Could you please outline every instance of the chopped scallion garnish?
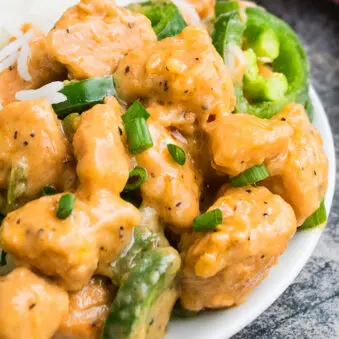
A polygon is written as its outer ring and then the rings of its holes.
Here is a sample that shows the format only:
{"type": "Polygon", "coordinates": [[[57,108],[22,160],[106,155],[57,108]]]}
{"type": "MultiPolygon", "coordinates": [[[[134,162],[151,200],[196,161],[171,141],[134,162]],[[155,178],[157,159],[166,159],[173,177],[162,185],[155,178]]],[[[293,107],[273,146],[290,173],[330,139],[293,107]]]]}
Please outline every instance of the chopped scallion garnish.
{"type": "Polygon", "coordinates": [[[306,219],[304,223],[298,230],[305,230],[314,228],[323,224],[327,219],[326,209],[324,203],[324,201],[322,201],[319,208],[309,217],[306,219]]]}
{"type": "Polygon", "coordinates": [[[242,173],[235,177],[231,178],[231,183],[233,187],[243,187],[249,185],[253,185],[268,178],[269,174],[264,164],[261,164],[248,169],[242,173]]]}
{"type": "Polygon", "coordinates": [[[58,208],[56,215],[59,219],[66,219],[72,212],[74,207],[75,201],[75,197],[74,195],[70,193],[66,193],[60,198],[58,208]]]}
{"type": "Polygon", "coordinates": [[[185,164],[186,160],[186,156],[185,151],[178,146],[174,144],[168,144],[167,146],[168,150],[175,162],[182,166],[185,164]]]}
{"type": "Polygon", "coordinates": [[[47,196],[56,194],[56,192],[57,192],[55,188],[51,186],[44,186],[46,187],[42,187],[41,190],[40,195],[43,196],[47,196]]]}
{"type": "Polygon", "coordinates": [[[125,128],[127,136],[128,143],[132,154],[136,154],[141,153],[146,150],[153,146],[153,142],[145,118],[136,118],[125,123],[125,128]]]}
{"type": "Polygon", "coordinates": [[[125,124],[130,121],[135,119],[136,118],[143,118],[147,120],[150,116],[150,115],[144,107],[139,100],[137,100],[131,105],[127,111],[122,117],[122,119],[125,124]]]}
{"type": "Polygon", "coordinates": [[[125,186],[124,191],[124,192],[128,192],[133,191],[139,188],[145,180],[147,176],[147,173],[145,169],[141,167],[136,167],[130,172],[129,177],[129,178],[125,186]]]}
{"type": "Polygon", "coordinates": [[[199,216],[194,219],[193,224],[193,230],[196,232],[206,232],[212,230],[213,230],[220,224],[222,224],[222,213],[220,209],[215,209],[199,216]]]}

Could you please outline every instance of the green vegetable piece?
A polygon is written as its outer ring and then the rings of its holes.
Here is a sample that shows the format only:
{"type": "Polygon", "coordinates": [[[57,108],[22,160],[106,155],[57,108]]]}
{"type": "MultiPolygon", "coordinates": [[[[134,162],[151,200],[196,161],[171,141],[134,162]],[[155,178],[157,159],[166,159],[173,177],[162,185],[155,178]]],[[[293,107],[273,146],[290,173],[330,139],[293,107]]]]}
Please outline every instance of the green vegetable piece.
{"type": "Polygon", "coordinates": [[[12,205],[15,201],[26,193],[27,189],[28,167],[26,158],[22,158],[15,166],[13,166],[10,172],[8,181],[7,200],[8,206],[12,205]]]}
{"type": "Polygon", "coordinates": [[[136,100],[129,108],[127,111],[122,117],[123,122],[126,123],[135,119],[136,118],[144,118],[146,121],[150,116],[150,115],[141,103],[140,100],[136,100]]]}
{"type": "Polygon", "coordinates": [[[46,186],[42,188],[41,189],[40,195],[43,196],[47,196],[56,194],[57,190],[52,186],[46,186]]]}
{"type": "Polygon", "coordinates": [[[264,78],[259,75],[256,79],[252,79],[246,76],[244,78],[243,88],[246,95],[249,98],[253,101],[274,101],[283,100],[288,88],[288,83],[286,77],[282,74],[274,74],[274,76],[268,78],[264,78]]]}
{"type": "Polygon", "coordinates": [[[186,160],[186,155],[184,150],[178,146],[174,144],[168,144],[167,146],[168,150],[172,157],[175,162],[182,166],[185,164],[186,160]]]}
{"type": "Polygon", "coordinates": [[[101,335],[101,339],[131,339],[138,336],[140,329],[148,319],[148,314],[151,312],[152,306],[161,294],[164,291],[171,285],[180,267],[180,257],[176,251],[172,248],[160,248],[151,250],[145,253],[135,266],[130,270],[127,276],[123,281],[121,286],[113,303],[108,317],[101,335]]]}
{"type": "Polygon", "coordinates": [[[165,1],[161,2],[152,1],[150,2],[142,3],[136,6],[135,5],[129,6],[132,10],[140,12],[146,16],[150,20],[155,33],[156,33],[158,40],[161,40],[168,37],[174,36],[182,32],[182,31],[187,25],[180,11],[174,3],[165,1]]]}
{"type": "Polygon", "coordinates": [[[76,131],[80,121],[80,114],[78,113],[70,113],[72,114],[67,115],[62,122],[63,129],[65,134],[70,141],[74,140],[73,139],[73,137],[76,131]]]}
{"type": "Polygon", "coordinates": [[[227,56],[230,48],[234,45],[241,47],[242,43],[242,38],[245,28],[245,24],[242,20],[240,15],[238,11],[234,11],[227,14],[223,14],[219,16],[214,26],[214,30],[212,34],[212,38],[213,44],[218,52],[222,57],[227,64],[227,56]]]}
{"type": "Polygon", "coordinates": [[[135,167],[129,174],[129,178],[125,186],[124,191],[124,192],[128,192],[133,191],[139,188],[145,180],[147,176],[147,172],[144,168],[140,167],[135,167]]]}
{"type": "Polygon", "coordinates": [[[322,201],[319,208],[309,217],[307,218],[302,226],[297,229],[300,230],[306,230],[314,228],[319,226],[326,222],[327,218],[326,210],[325,206],[324,201],[322,201]]]}
{"type": "Polygon", "coordinates": [[[137,208],[139,208],[141,206],[142,202],[142,198],[141,194],[140,189],[137,189],[133,191],[126,192],[122,191],[120,195],[122,199],[130,203],[136,207],[137,208]]]}
{"type": "Polygon", "coordinates": [[[231,178],[231,183],[233,187],[243,187],[249,185],[255,185],[255,184],[268,178],[269,174],[264,164],[260,164],[262,165],[257,165],[248,169],[242,173],[237,176],[231,178]]]}
{"type": "Polygon", "coordinates": [[[57,218],[62,219],[62,220],[68,218],[71,214],[73,210],[75,202],[75,198],[74,194],[68,193],[66,193],[60,198],[58,207],[57,212],[56,214],[57,218]]]}
{"type": "Polygon", "coordinates": [[[127,273],[134,267],[144,252],[157,247],[159,240],[157,236],[153,232],[149,231],[146,227],[138,226],[133,229],[132,239],[128,247],[123,251],[115,262],[111,264],[111,276],[112,280],[116,285],[120,285],[122,280],[127,273]]]}
{"type": "Polygon", "coordinates": [[[253,50],[251,49],[247,49],[249,50],[244,51],[244,53],[246,64],[246,77],[249,79],[255,79],[258,77],[259,73],[259,69],[257,63],[257,57],[253,50]]]}
{"type": "Polygon", "coordinates": [[[71,113],[76,112],[80,113],[87,110],[96,104],[103,103],[105,97],[110,96],[114,96],[116,93],[112,76],[107,76],[103,77],[95,77],[84,80],[78,81],[72,81],[66,84],[59,92],[63,94],[67,97],[67,101],[52,105],[56,113],[60,119],[64,119],[67,115],[71,113]]]}
{"type": "Polygon", "coordinates": [[[195,218],[193,222],[193,230],[196,232],[207,232],[213,230],[220,224],[222,224],[222,213],[220,209],[216,209],[209,211],[195,218]]]}
{"type": "Polygon", "coordinates": [[[240,8],[239,2],[237,1],[217,1],[215,7],[215,15],[217,19],[220,15],[230,12],[231,12],[235,10],[239,10],[240,8]]]}
{"type": "MultiPolygon", "coordinates": [[[[243,36],[250,41],[254,37],[260,36],[262,32],[273,31],[279,42],[279,56],[273,61],[272,66],[274,72],[283,74],[287,78],[288,88],[284,97],[278,100],[270,101],[259,101],[252,103],[248,102],[244,94],[242,86],[236,86],[235,90],[237,99],[236,104],[235,113],[246,113],[254,115],[260,118],[270,119],[274,115],[282,110],[285,105],[291,102],[296,102],[305,105],[308,99],[309,77],[309,67],[306,55],[299,39],[290,26],[280,19],[260,8],[256,7],[247,7],[246,12],[247,20],[246,25],[246,29],[243,35],[237,37],[235,42],[238,46],[242,46],[243,36]]],[[[238,31],[235,24],[226,29],[238,31]]],[[[215,25],[215,29],[214,36],[218,32],[217,27],[218,19],[215,25]]],[[[227,14],[223,14],[219,18],[225,16],[227,19],[227,14]]],[[[231,11],[229,15],[235,15],[231,11]]],[[[217,42],[216,37],[212,41],[217,42]]],[[[276,97],[275,92],[272,96],[276,97]]],[[[238,21],[240,16],[238,12],[238,21]]]]}
{"type": "Polygon", "coordinates": [[[145,118],[137,118],[128,121],[125,125],[125,128],[127,136],[127,139],[131,153],[134,154],[138,154],[143,152],[153,146],[153,142],[145,118]]]}
{"type": "Polygon", "coordinates": [[[7,263],[7,258],[6,260],[7,254],[5,251],[1,250],[1,253],[0,266],[5,266],[7,263]]]}
{"type": "Polygon", "coordinates": [[[271,62],[276,59],[279,55],[280,47],[280,43],[278,38],[272,29],[267,29],[260,33],[255,39],[247,41],[247,47],[253,49],[256,54],[258,58],[262,58],[266,59],[271,62]]]}

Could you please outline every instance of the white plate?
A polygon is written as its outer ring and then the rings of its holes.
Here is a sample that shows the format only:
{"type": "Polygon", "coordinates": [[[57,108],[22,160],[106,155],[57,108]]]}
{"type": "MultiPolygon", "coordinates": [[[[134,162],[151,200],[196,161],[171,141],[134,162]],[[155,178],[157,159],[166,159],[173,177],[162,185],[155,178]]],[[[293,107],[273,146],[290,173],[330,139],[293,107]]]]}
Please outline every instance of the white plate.
{"type": "MultiPolygon", "coordinates": [[[[167,339],[227,339],[249,324],[269,307],[285,290],[294,280],[309,259],[321,235],[321,229],[297,233],[291,242],[287,250],[279,260],[278,265],[273,268],[267,278],[254,290],[245,303],[237,307],[222,311],[205,313],[194,319],[175,320],[170,323],[167,339]]],[[[4,27],[11,32],[16,32],[21,24],[25,21],[30,21],[46,30],[50,29],[66,7],[78,2],[74,0],[0,0],[0,26],[4,27]]],[[[324,147],[330,161],[329,174],[329,186],[325,203],[328,212],[331,208],[335,185],[335,153],[332,133],[322,105],[315,91],[311,87],[311,99],[314,106],[314,123],[323,137],[324,147]]],[[[119,3],[126,3],[127,0],[120,0],[119,3]]]]}

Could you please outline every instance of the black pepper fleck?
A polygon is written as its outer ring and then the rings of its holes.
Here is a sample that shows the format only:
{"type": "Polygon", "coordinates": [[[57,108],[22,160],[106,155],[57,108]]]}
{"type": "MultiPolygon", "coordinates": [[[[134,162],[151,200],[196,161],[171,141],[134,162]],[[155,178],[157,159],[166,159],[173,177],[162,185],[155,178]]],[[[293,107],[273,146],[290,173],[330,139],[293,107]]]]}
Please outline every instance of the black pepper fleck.
{"type": "Polygon", "coordinates": [[[94,323],[93,321],[91,325],[93,328],[96,327],[97,324],[95,320],[94,323]]]}
{"type": "Polygon", "coordinates": [[[263,255],[262,254],[261,259],[265,258],[265,255],[263,255]]]}
{"type": "Polygon", "coordinates": [[[17,139],[18,133],[18,131],[15,131],[14,134],[14,139],[17,139]]]}
{"type": "Polygon", "coordinates": [[[248,189],[245,191],[250,194],[251,192],[252,194],[252,190],[248,189]]]}
{"type": "Polygon", "coordinates": [[[30,132],[30,137],[34,138],[35,136],[36,135],[32,132],[31,134],[30,132]]]}
{"type": "Polygon", "coordinates": [[[152,326],[154,322],[154,321],[153,317],[149,323],[149,326],[152,326]]]}
{"type": "Polygon", "coordinates": [[[124,227],[122,226],[120,226],[119,232],[119,236],[121,239],[124,235],[124,227]]]}
{"type": "Polygon", "coordinates": [[[173,209],[170,207],[168,207],[168,210],[171,211],[173,209]]]}
{"type": "Polygon", "coordinates": [[[188,90],[185,90],[184,93],[187,94],[188,92],[188,90]]]}
{"type": "Polygon", "coordinates": [[[118,130],[120,135],[124,134],[123,133],[122,128],[121,130],[120,126],[118,126],[118,130]]]}
{"type": "Polygon", "coordinates": [[[126,66],[125,70],[125,74],[129,73],[130,69],[130,66],[126,66]]]}
{"type": "Polygon", "coordinates": [[[8,67],[9,71],[12,71],[14,69],[12,68],[14,67],[10,66],[8,67]]]}
{"type": "Polygon", "coordinates": [[[314,175],[317,176],[317,173],[314,169],[314,175]]]}
{"type": "Polygon", "coordinates": [[[164,91],[167,92],[169,88],[168,84],[168,80],[165,80],[164,83],[164,91]]]}
{"type": "Polygon", "coordinates": [[[32,310],[36,305],[36,303],[33,303],[29,305],[29,310],[32,310]]]}
{"type": "Polygon", "coordinates": [[[66,32],[68,35],[70,32],[70,31],[67,27],[66,32]]]}
{"type": "Polygon", "coordinates": [[[21,220],[19,217],[16,222],[16,224],[20,224],[21,220]]]}
{"type": "Polygon", "coordinates": [[[28,141],[24,141],[23,143],[25,147],[26,146],[28,145],[28,141]]]}
{"type": "Polygon", "coordinates": [[[195,60],[199,61],[200,60],[199,57],[196,57],[195,60]]]}
{"type": "Polygon", "coordinates": [[[281,121],[286,121],[286,118],[282,117],[284,118],[281,118],[281,121]]]}
{"type": "Polygon", "coordinates": [[[263,216],[266,217],[270,215],[268,213],[264,213],[263,216]]]}
{"type": "Polygon", "coordinates": [[[183,202],[178,202],[176,205],[176,207],[179,207],[182,203],[183,202]]]}
{"type": "Polygon", "coordinates": [[[269,203],[267,201],[263,201],[265,202],[263,203],[267,205],[269,203]]]}

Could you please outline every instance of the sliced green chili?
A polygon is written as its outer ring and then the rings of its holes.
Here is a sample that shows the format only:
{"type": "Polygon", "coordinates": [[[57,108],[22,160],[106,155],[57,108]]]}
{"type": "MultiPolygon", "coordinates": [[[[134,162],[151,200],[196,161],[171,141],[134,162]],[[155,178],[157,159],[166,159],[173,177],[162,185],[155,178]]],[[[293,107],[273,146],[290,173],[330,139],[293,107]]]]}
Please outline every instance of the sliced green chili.
{"type": "Polygon", "coordinates": [[[162,2],[148,1],[150,2],[143,3],[136,5],[131,5],[130,8],[134,11],[140,12],[146,16],[151,22],[153,29],[157,36],[158,40],[161,40],[168,37],[174,36],[182,32],[182,31],[187,25],[180,11],[174,3],[170,2],[162,2]]]}
{"type": "Polygon", "coordinates": [[[129,178],[125,186],[124,191],[124,192],[128,192],[133,191],[139,188],[145,180],[147,176],[147,172],[144,168],[140,167],[135,167],[129,174],[129,178]]]}
{"type": "Polygon", "coordinates": [[[182,166],[185,164],[186,160],[186,155],[184,150],[178,146],[174,144],[167,144],[167,146],[168,150],[172,157],[175,162],[182,166]]]}
{"type": "Polygon", "coordinates": [[[195,218],[193,222],[193,230],[196,232],[207,232],[213,230],[220,224],[222,224],[222,213],[220,209],[216,209],[209,211],[195,218]]]}
{"type": "Polygon", "coordinates": [[[73,210],[75,202],[75,198],[74,194],[68,193],[66,193],[60,198],[56,215],[59,219],[64,219],[68,218],[71,214],[73,210]]]}
{"type": "Polygon", "coordinates": [[[261,164],[248,169],[242,173],[237,176],[231,178],[231,183],[233,187],[243,187],[249,185],[253,185],[268,178],[269,174],[264,164],[261,164]]]}
{"type": "Polygon", "coordinates": [[[96,104],[103,103],[105,97],[110,96],[114,96],[116,93],[112,76],[106,76],[104,77],[95,77],[79,81],[73,81],[66,83],[64,87],[59,92],[63,94],[67,97],[67,101],[52,105],[54,110],[60,119],[64,119],[69,114],[75,112],[80,113],[87,110],[96,104]]]}
{"type": "Polygon", "coordinates": [[[324,201],[322,201],[319,208],[309,217],[307,218],[302,226],[297,229],[300,230],[305,230],[314,228],[319,226],[326,222],[327,218],[326,210],[325,206],[324,201]]]}

